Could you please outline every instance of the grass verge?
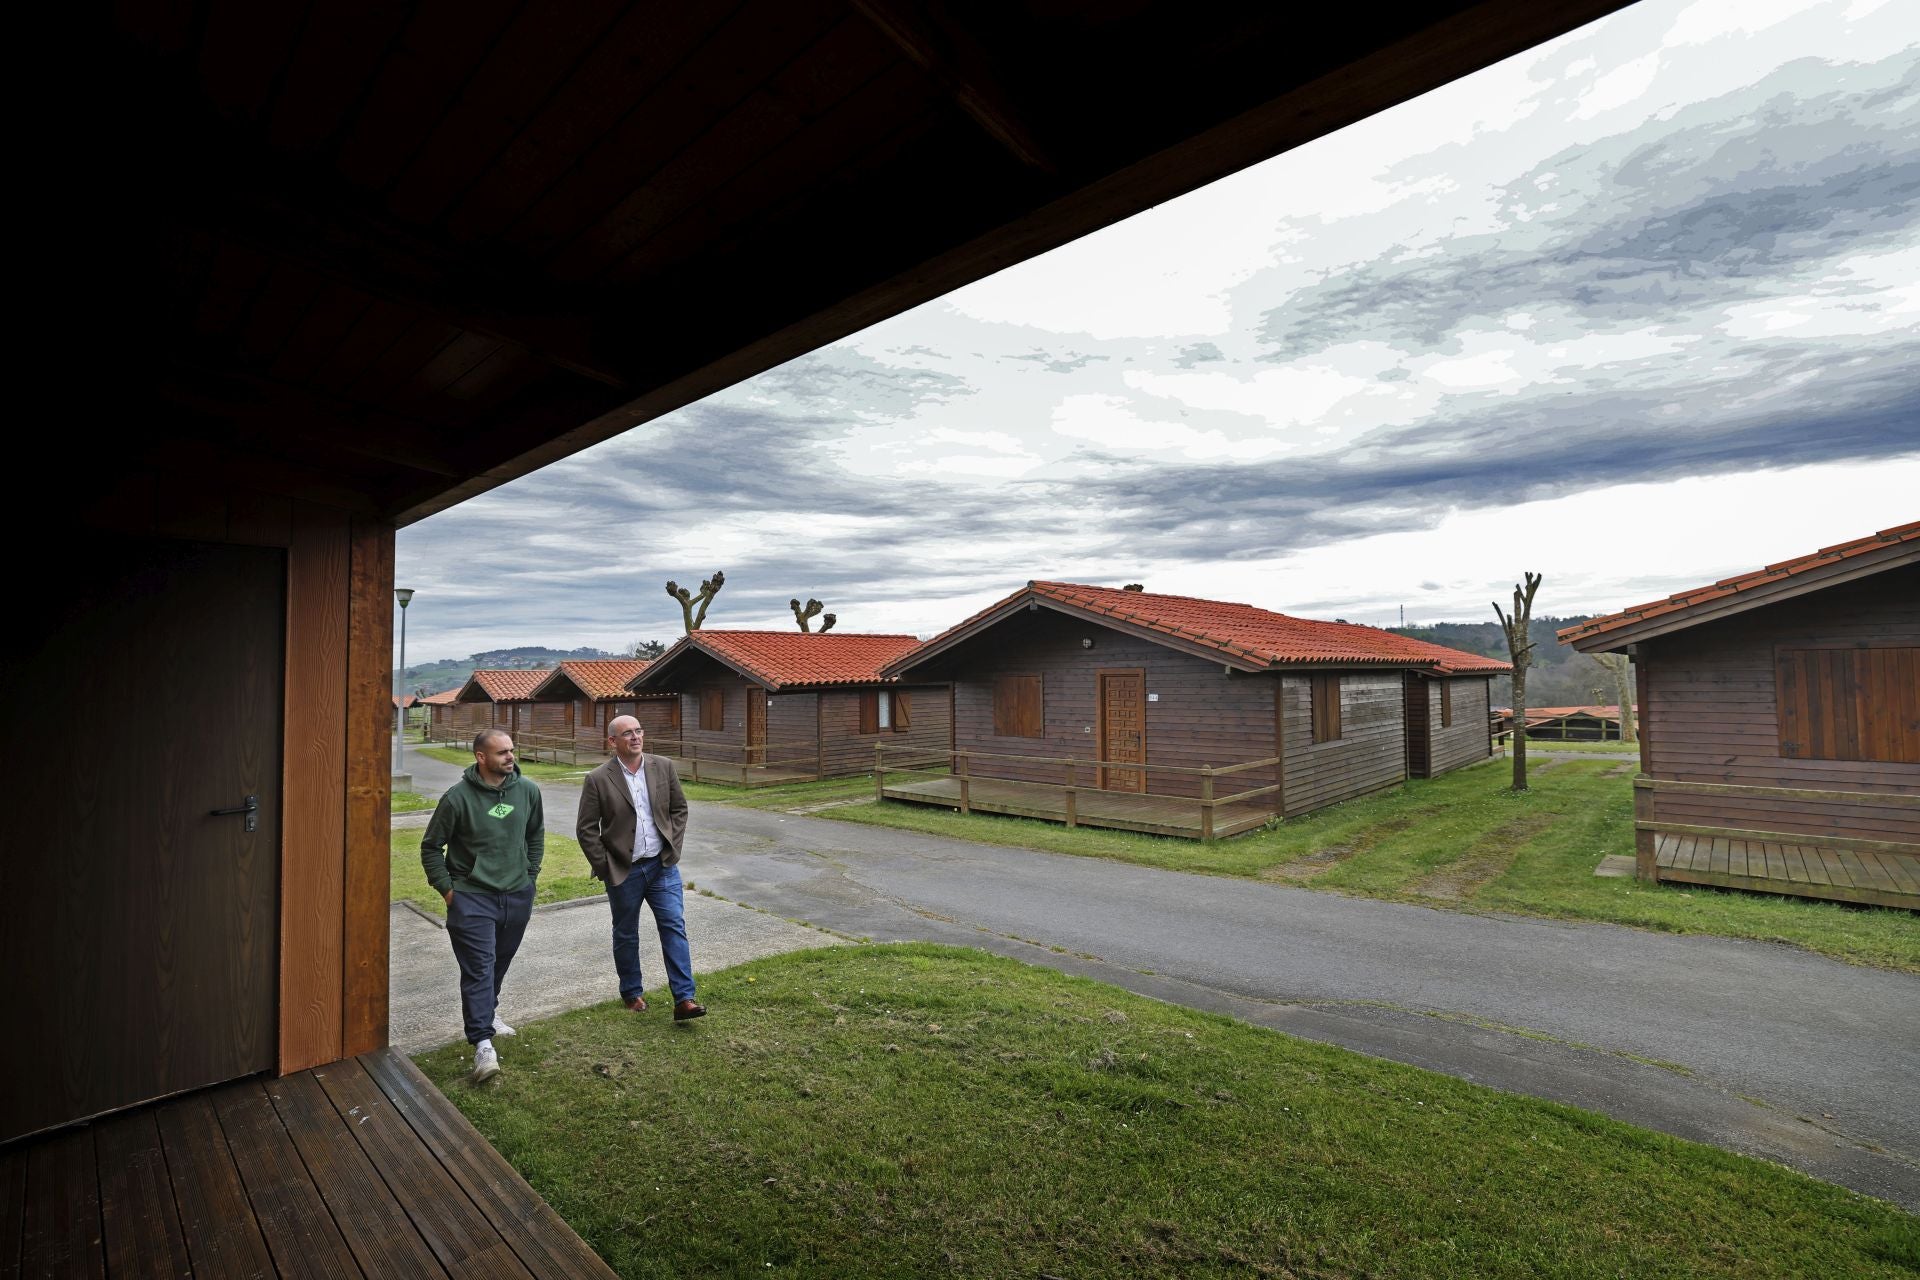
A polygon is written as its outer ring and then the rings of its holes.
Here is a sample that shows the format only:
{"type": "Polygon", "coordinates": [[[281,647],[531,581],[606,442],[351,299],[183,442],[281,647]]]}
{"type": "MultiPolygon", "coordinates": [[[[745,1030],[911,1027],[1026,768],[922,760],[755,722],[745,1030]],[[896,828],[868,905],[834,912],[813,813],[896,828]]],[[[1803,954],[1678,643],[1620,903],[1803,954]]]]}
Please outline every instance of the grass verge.
{"type": "Polygon", "coordinates": [[[682,788],[689,799],[728,804],[742,808],[786,810],[847,800],[871,799],[874,791],[871,776],[830,779],[756,788],[749,788],[692,782],[682,777],[682,788]]]}
{"type": "MultiPolygon", "coordinates": [[[[592,897],[605,892],[604,886],[591,875],[589,865],[576,839],[548,832],[545,841],[545,855],[537,887],[536,904],[592,897]]],[[[390,842],[390,900],[413,902],[437,917],[445,918],[445,900],[428,885],[418,857],[423,830],[417,828],[392,831],[390,842]]]]}
{"type": "Polygon", "coordinates": [[[1497,761],[1357,799],[1215,844],[945,810],[893,801],[821,811],[821,817],[1069,854],[1108,858],[1187,872],[1244,877],[1436,906],[1482,909],[1791,944],[1854,963],[1920,972],[1920,931],[1909,912],[1787,897],[1594,877],[1601,856],[1633,853],[1631,777],[1610,776],[1616,761],[1564,759],[1530,771],[1530,792],[1517,795],[1508,790],[1509,767],[1497,761]]]}
{"type": "Polygon", "coordinates": [[[1591,1277],[1895,1277],[1915,1252],[1917,1221],[1887,1205],[1774,1166],[1602,1118],[1134,996],[1116,988],[969,951],[914,945],[803,952],[757,961],[702,980],[714,1016],[694,1024],[634,1017],[610,1003],[526,1027],[503,1050],[504,1073],[483,1089],[467,1086],[462,1045],[423,1055],[420,1066],[620,1275],[974,1275],[1591,1277]]]}
{"type": "Polygon", "coordinates": [[[395,814],[424,811],[434,809],[436,801],[417,792],[407,791],[396,791],[391,793],[390,804],[390,812],[395,814]]]}
{"type": "Polygon", "coordinates": [[[1614,741],[1592,741],[1532,738],[1528,740],[1529,755],[1539,751],[1558,752],[1588,753],[1637,758],[1639,754],[1639,744],[1614,741]]]}

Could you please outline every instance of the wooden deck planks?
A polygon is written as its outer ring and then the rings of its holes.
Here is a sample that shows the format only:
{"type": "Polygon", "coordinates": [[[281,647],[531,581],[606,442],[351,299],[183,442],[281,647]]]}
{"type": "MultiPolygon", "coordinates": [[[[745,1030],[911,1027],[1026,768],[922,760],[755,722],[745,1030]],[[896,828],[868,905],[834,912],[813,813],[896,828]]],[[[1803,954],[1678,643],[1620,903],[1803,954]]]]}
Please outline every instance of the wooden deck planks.
{"type": "Polygon", "coordinates": [[[196,1277],[205,1280],[227,1276],[248,1278],[275,1274],[274,1264],[207,1093],[197,1093],[159,1107],[157,1116],[183,1233],[196,1277]]]}
{"type": "Polygon", "coordinates": [[[193,1274],[154,1111],[147,1108],[101,1122],[95,1129],[95,1148],[99,1171],[105,1249],[109,1274],[184,1277],[193,1274]]]}
{"type": "Polygon", "coordinates": [[[249,1079],[213,1091],[212,1100],[261,1229],[281,1277],[313,1277],[317,1280],[356,1280],[363,1275],[261,1083],[249,1079]]]}
{"type": "Polygon", "coordinates": [[[93,1134],[89,1128],[60,1133],[35,1146],[28,1157],[21,1248],[21,1273],[26,1276],[88,1277],[105,1275],[93,1134]]]}
{"type": "Polygon", "coordinates": [[[1746,840],[1673,833],[1657,833],[1654,862],[1662,880],[1920,910],[1920,858],[1884,851],[1842,850],[1820,845],[1746,840]]]}
{"type": "Polygon", "coordinates": [[[491,1222],[513,1224],[508,1239],[524,1264],[540,1277],[563,1277],[567,1280],[612,1280],[612,1271],[457,1110],[448,1105],[406,1057],[389,1048],[362,1055],[360,1062],[400,1114],[404,1115],[421,1139],[491,1222]]]}
{"type": "Polygon", "coordinates": [[[462,1280],[482,1276],[523,1280],[531,1274],[504,1246],[500,1232],[477,1208],[433,1154],[424,1148],[410,1125],[356,1061],[348,1059],[314,1071],[314,1075],[368,1157],[378,1169],[442,1266],[462,1280]]]}
{"type": "MultiPolygon", "coordinates": [[[[1076,820],[1078,824],[1189,838],[1201,838],[1200,811],[1197,801],[1188,798],[1105,791],[1089,786],[1077,789],[1076,820]]],[[[970,779],[969,802],[972,810],[1052,821],[1065,820],[1065,792],[1058,788],[1003,779],[970,779]]],[[[959,778],[948,776],[910,783],[886,785],[884,798],[948,807],[959,806],[959,778]]],[[[1252,803],[1219,806],[1215,811],[1215,836],[1226,837],[1262,826],[1273,817],[1271,810],[1252,803]]]]}

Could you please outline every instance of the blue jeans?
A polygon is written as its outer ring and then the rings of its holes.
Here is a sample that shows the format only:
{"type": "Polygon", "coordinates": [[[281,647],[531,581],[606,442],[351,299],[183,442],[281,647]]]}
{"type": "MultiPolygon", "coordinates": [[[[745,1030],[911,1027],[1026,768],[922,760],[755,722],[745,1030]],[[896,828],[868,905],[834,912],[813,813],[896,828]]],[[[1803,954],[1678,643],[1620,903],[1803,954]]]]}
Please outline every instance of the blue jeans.
{"type": "Polygon", "coordinates": [[[675,1002],[695,998],[689,943],[684,923],[682,878],[677,866],[661,867],[658,857],[632,864],[622,884],[609,887],[608,896],[612,919],[612,948],[622,1001],[639,998],[644,992],[638,935],[639,910],[643,902],[651,908],[660,940],[670,991],[675,1002]]]}
{"type": "Polygon", "coordinates": [[[455,891],[446,914],[447,933],[459,966],[462,1009],[467,1042],[474,1044],[492,1037],[499,992],[528,924],[536,890],[531,880],[523,889],[509,893],[455,891]]]}

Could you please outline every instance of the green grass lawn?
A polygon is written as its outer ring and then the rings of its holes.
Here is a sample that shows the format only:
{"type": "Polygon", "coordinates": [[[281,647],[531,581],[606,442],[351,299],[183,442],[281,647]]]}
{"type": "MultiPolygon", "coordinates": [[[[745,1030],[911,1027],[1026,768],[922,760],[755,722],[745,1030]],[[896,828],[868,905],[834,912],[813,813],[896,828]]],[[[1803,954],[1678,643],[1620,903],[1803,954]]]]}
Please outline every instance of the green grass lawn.
{"type": "Polygon", "coordinates": [[[1583,741],[1571,740],[1563,741],[1539,738],[1529,738],[1528,745],[1530,757],[1538,751],[1586,753],[1625,756],[1638,759],[1640,744],[1612,741],[1583,741]]]}
{"type": "Polygon", "coordinates": [[[1422,904],[1617,923],[1667,931],[1786,942],[1856,963],[1920,972],[1920,930],[1910,912],[1793,898],[1595,877],[1592,873],[1604,854],[1633,854],[1631,776],[1609,776],[1617,761],[1565,759],[1531,771],[1528,793],[1509,791],[1510,765],[1495,761],[1341,804],[1215,844],[990,815],[972,815],[895,801],[825,810],[821,817],[1202,873],[1252,878],[1422,904]]]}
{"type": "MultiPolygon", "coordinates": [[[[536,904],[596,896],[606,890],[593,876],[577,841],[570,837],[549,832],[545,839],[545,854],[536,894],[536,904]]],[[[414,828],[392,831],[390,839],[390,893],[392,901],[411,901],[439,917],[445,917],[445,900],[427,884],[418,856],[424,829],[414,828]]]]}
{"type": "Polygon", "coordinates": [[[407,791],[396,791],[391,793],[390,812],[396,814],[431,810],[437,802],[417,792],[407,791]]]}
{"type": "Polygon", "coordinates": [[[690,800],[725,803],[744,808],[785,810],[852,799],[871,799],[874,789],[870,774],[846,778],[831,778],[823,780],[754,788],[698,783],[682,778],[683,791],[690,800]]]}
{"type": "Polygon", "coordinates": [[[1142,998],[1112,987],[972,951],[916,945],[801,952],[762,960],[702,979],[712,1017],[685,1025],[605,1004],[523,1028],[502,1047],[503,1074],[481,1089],[467,1085],[464,1045],[424,1054],[420,1066],[620,1275],[983,1276],[1896,1277],[1920,1265],[1920,1222],[1890,1206],[1774,1166],[1596,1116],[1142,998]]]}

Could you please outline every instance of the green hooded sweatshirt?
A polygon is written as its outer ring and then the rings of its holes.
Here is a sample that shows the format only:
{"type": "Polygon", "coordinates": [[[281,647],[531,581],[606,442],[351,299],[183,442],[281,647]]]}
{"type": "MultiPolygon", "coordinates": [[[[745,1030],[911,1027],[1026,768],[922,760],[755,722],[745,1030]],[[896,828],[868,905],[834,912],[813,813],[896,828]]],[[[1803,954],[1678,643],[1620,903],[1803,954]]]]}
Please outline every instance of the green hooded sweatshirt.
{"type": "Polygon", "coordinates": [[[483,783],[477,765],[467,767],[462,780],[440,798],[421,844],[421,862],[430,886],[443,895],[450,890],[503,893],[519,891],[539,875],[544,853],[544,824],[542,800],[538,787],[516,770],[496,788],[483,783]]]}

